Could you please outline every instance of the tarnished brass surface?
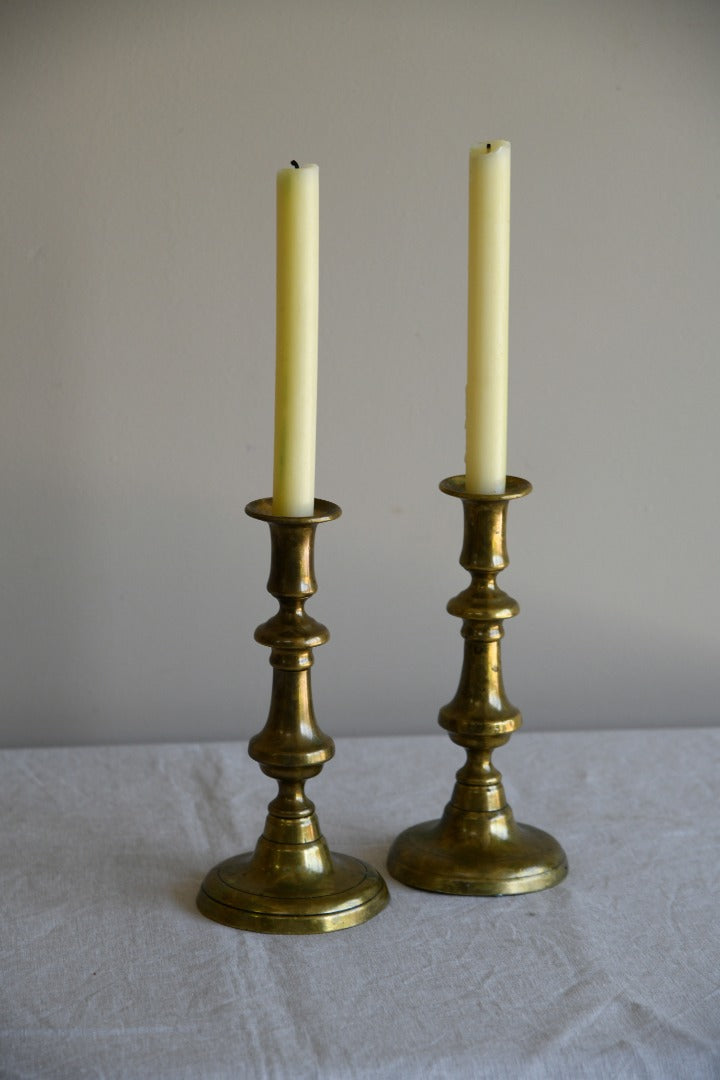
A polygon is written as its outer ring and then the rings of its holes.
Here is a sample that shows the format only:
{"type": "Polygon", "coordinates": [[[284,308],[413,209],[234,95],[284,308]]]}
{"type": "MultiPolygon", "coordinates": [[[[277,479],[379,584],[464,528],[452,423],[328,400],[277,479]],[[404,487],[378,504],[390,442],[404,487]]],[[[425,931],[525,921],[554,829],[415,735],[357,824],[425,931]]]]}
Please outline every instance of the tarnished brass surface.
{"type": "Polygon", "coordinates": [[[269,805],[265,828],[253,852],[232,857],[208,872],[196,899],[200,911],[212,920],[238,928],[273,933],[311,934],[347,928],[365,921],[383,909],[389,898],[384,880],[374,869],[358,859],[330,852],[320,830],[314,806],[304,793],[305,782],[317,774],[334,753],[334,741],[320,730],[313,710],[310,677],[313,648],[329,640],[328,630],[304,611],[305,602],[316,592],[313,558],[316,525],[339,517],[339,506],[316,499],[314,515],[301,518],[274,517],[270,498],[251,502],[246,508],[248,515],[268,523],[271,535],[271,566],[267,589],[278,601],[279,611],[255,631],[256,641],[271,648],[270,661],[273,668],[273,686],[269,714],[264,729],[250,740],[249,754],[278,785],[278,795],[269,805]]]}
{"type": "Polygon", "coordinates": [[[497,574],[507,566],[506,525],[508,501],[529,494],[532,485],[520,478],[507,476],[505,492],[497,495],[466,494],[464,476],[454,476],[440,483],[441,491],[461,499],[464,513],[464,541],[459,563],[471,574],[471,584],[447,604],[448,611],[463,620],[464,660],[457,693],[452,701],[440,710],[439,722],[454,742],[466,749],[467,761],[457,774],[453,795],[441,819],[414,826],[399,834],[389,853],[388,870],[399,881],[419,889],[452,894],[495,895],[531,892],[556,885],[567,874],[567,859],[561,847],[548,833],[516,822],[505,796],[501,776],[491,761],[494,750],[505,744],[522,723],[520,712],[508,701],[503,684],[500,651],[504,620],[518,614],[518,604],[497,586],[497,574]]]}

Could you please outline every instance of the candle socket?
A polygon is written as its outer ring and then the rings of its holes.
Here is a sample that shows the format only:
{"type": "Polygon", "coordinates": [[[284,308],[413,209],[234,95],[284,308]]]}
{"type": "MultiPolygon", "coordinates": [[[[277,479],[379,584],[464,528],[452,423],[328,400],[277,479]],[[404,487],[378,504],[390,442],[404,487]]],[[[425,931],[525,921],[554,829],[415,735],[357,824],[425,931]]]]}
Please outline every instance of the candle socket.
{"type": "Polygon", "coordinates": [[[269,713],[265,728],[251,739],[248,752],[266,775],[278,781],[278,795],[269,805],[265,828],[254,851],[227,859],[207,873],[196,900],[199,910],[210,919],[237,928],[279,934],[310,934],[342,929],[364,922],[383,909],[389,899],[386,884],[376,870],[356,858],[330,852],[319,827],[314,805],[305,795],[304,786],[334,754],[334,741],[320,730],[313,711],[310,678],[313,648],[328,641],[329,631],[305,612],[305,603],[317,590],[314,572],[314,541],[317,524],[338,518],[341,508],[330,502],[315,500],[314,515],[300,518],[274,517],[270,498],[249,503],[245,513],[269,524],[271,537],[271,566],[267,589],[279,602],[279,611],[255,631],[255,640],[269,647],[274,679],[269,713]]]}
{"type": "Polygon", "coordinates": [[[451,702],[440,710],[439,724],[448,731],[451,739],[467,751],[467,763],[457,772],[454,791],[441,819],[413,826],[396,837],[389,854],[388,869],[396,879],[412,887],[442,893],[472,895],[503,895],[538,891],[559,883],[567,874],[567,858],[554,837],[531,826],[517,823],[506,799],[500,774],[491,762],[493,751],[506,743],[522,723],[521,714],[506,697],[502,678],[500,648],[504,620],[518,614],[519,605],[496,585],[497,574],[507,566],[506,525],[508,503],[531,492],[530,482],[508,475],[504,493],[487,495],[466,493],[464,476],[453,476],[440,483],[441,491],[462,500],[464,515],[464,541],[459,563],[471,574],[471,584],[446,605],[449,612],[463,620],[464,660],[457,693],[451,702]]]}

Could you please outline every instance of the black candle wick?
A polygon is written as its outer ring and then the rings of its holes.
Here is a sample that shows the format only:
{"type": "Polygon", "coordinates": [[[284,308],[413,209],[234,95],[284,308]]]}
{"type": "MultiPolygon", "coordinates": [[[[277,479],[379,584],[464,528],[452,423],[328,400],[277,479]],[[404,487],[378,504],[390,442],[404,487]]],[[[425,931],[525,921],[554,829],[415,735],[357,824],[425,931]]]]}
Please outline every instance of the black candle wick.
{"type": "Polygon", "coordinates": [[[297,161],[293,159],[292,161],[291,159],[291,164],[295,169],[299,169],[300,167],[297,161]]]}

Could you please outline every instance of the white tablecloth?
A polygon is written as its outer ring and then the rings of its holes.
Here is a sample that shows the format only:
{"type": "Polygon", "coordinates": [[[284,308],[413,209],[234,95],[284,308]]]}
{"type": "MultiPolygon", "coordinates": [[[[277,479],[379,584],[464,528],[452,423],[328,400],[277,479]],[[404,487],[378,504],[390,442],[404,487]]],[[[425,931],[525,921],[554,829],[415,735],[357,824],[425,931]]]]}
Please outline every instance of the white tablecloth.
{"type": "MultiPolygon", "coordinates": [[[[468,1078],[623,1077],[714,1078],[720,1077],[720,801],[718,797],[720,729],[536,735],[522,730],[496,755],[516,817],[556,834],[568,853],[571,873],[563,884],[546,892],[507,898],[449,897],[411,890],[388,878],[393,900],[385,911],[363,926],[317,937],[274,937],[227,929],[201,917],[193,905],[199,882],[213,863],[254,845],[276,785],[261,774],[241,743],[4,751],[0,755],[2,923],[0,1013],[0,1075],[5,1078],[218,1078],[468,1078]]],[[[308,788],[331,846],[382,867],[390,841],[405,826],[440,814],[464,755],[440,735],[339,740],[337,756],[308,788]]]]}

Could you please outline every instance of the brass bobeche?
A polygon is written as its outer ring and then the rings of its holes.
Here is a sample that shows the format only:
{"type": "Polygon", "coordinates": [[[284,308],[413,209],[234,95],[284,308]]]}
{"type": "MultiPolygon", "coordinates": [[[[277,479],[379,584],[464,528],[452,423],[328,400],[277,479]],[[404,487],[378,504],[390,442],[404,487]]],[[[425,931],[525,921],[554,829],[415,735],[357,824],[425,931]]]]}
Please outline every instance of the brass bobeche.
{"type": "Polygon", "coordinates": [[[567,874],[567,858],[552,836],[534,827],[517,823],[505,796],[500,774],[491,762],[493,750],[505,744],[522,723],[520,712],[508,701],[502,680],[500,649],[504,620],[518,614],[519,605],[496,585],[497,574],[507,566],[506,525],[508,503],[531,492],[530,482],[508,475],[504,493],[484,495],[466,493],[464,476],[453,476],[439,484],[442,491],[461,500],[464,512],[464,542],[459,562],[473,577],[469,586],[447,604],[448,611],[463,620],[464,661],[458,689],[452,702],[440,710],[439,722],[454,742],[467,750],[467,762],[457,773],[455,789],[441,819],[410,827],[396,838],[388,858],[389,873],[408,886],[436,892],[471,895],[496,895],[525,893],[552,887],[567,874]]]}
{"type": "Polygon", "coordinates": [[[336,504],[316,499],[313,515],[301,518],[273,516],[270,498],[249,503],[245,513],[269,524],[271,536],[271,568],[267,589],[279,602],[279,611],[255,631],[256,641],[270,647],[273,683],[269,715],[264,729],[250,740],[249,753],[266,775],[278,781],[279,793],[269,806],[265,829],[253,852],[232,857],[208,872],[196,900],[201,912],[213,920],[236,928],[282,934],[310,934],[342,929],[364,922],[383,909],[389,899],[386,884],[377,871],[358,859],[330,852],[319,827],[313,803],[305,795],[304,786],[334,754],[334,743],[317,725],[312,703],[310,671],[313,661],[312,650],[329,639],[327,628],[305,613],[304,604],[316,591],[313,561],[314,539],[317,525],[337,518],[341,512],[336,504]]]}

